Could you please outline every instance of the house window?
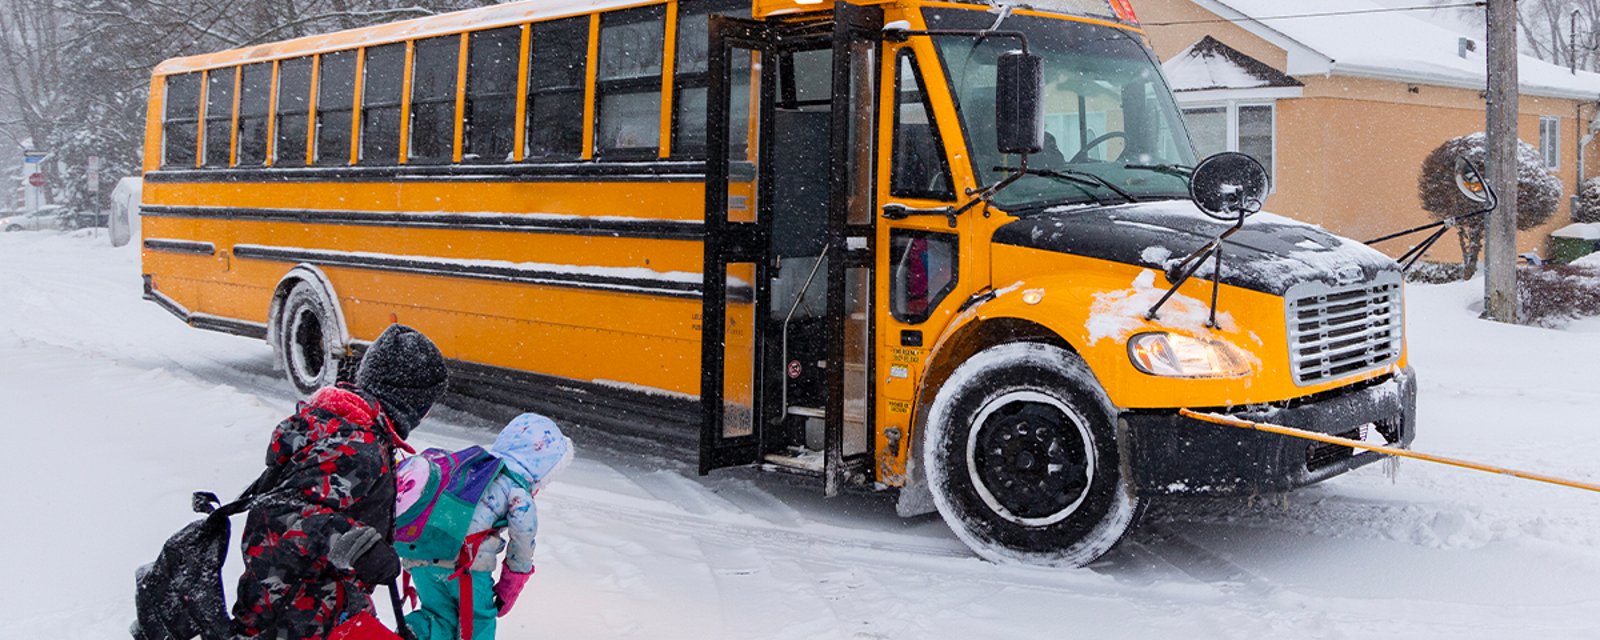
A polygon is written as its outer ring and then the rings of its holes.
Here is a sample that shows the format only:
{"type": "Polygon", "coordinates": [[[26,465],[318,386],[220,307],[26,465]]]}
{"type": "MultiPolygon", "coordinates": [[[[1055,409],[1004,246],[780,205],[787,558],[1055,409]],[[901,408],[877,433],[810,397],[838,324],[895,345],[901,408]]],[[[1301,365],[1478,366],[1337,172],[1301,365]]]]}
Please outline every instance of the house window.
{"type": "Polygon", "coordinates": [[[1560,119],[1555,117],[1540,117],[1540,151],[1546,167],[1553,170],[1560,167],[1560,119]]]}
{"type": "Polygon", "coordinates": [[[1185,106],[1182,110],[1191,141],[1198,156],[1202,158],[1224,151],[1238,151],[1251,156],[1261,162],[1270,175],[1275,174],[1275,107],[1271,104],[1243,104],[1232,102],[1222,105],[1203,105],[1185,106]]]}

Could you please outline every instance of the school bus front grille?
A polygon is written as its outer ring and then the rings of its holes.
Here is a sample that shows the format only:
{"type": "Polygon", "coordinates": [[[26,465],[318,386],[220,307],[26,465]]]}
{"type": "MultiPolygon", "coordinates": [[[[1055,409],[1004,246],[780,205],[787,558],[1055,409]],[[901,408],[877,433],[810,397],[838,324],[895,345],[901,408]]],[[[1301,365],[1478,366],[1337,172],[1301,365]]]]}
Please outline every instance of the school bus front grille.
{"type": "Polygon", "coordinates": [[[1398,273],[1385,273],[1366,283],[1342,287],[1332,287],[1318,282],[1304,283],[1291,288],[1286,295],[1288,342],[1291,368],[1296,384],[1303,386],[1370,370],[1398,361],[1403,345],[1404,326],[1401,281],[1398,273]]]}

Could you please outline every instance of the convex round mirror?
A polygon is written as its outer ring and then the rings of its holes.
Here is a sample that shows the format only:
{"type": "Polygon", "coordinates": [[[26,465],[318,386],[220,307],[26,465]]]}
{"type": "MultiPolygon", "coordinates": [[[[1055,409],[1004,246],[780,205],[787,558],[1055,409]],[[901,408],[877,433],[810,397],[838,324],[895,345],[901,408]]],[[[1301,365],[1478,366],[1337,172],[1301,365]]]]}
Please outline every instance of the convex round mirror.
{"type": "Polygon", "coordinates": [[[1252,157],[1238,152],[1222,152],[1206,158],[1194,170],[1190,179],[1190,195],[1195,204],[1205,213],[1216,219],[1228,222],[1234,222],[1261,210],[1270,186],[1270,179],[1264,167],[1252,157]]]}
{"type": "Polygon", "coordinates": [[[1460,192],[1472,202],[1482,204],[1488,202],[1488,194],[1484,180],[1478,167],[1464,156],[1457,158],[1455,165],[1455,182],[1460,192]]]}

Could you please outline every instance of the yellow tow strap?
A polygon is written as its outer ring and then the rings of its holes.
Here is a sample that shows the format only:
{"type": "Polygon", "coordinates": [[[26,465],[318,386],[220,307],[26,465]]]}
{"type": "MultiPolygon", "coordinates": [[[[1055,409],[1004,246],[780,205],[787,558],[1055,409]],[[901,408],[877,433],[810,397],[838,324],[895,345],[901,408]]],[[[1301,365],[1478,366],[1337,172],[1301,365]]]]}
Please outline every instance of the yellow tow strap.
{"type": "Polygon", "coordinates": [[[1392,456],[1415,459],[1553,484],[1600,493],[1600,485],[1479,463],[1461,459],[1418,452],[1384,445],[1380,445],[1299,429],[1277,425],[1247,421],[1227,416],[1197,412],[1187,409],[1180,409],[1179,414],[1185,417],[1215,424],[1260,431],[1372,451],[1392,456]]]}

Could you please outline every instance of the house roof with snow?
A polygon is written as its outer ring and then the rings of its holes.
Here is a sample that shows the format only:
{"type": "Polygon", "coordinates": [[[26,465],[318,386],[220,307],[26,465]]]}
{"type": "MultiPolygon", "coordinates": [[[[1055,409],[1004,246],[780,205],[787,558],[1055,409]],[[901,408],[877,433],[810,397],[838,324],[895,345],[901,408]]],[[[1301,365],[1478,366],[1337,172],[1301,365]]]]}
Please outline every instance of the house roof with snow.
{"type": "Polygon", "coordinates": [[[1163,68],[1173,91],[1197,91],[1223,89],[1246,89],[1303,86],[1301,82],[1256,59],[1228,46],[1208,35],[1164,63],[1163,68]]]}
{"type": "MultiPolygon", "coordinates": [[[[1405,12],[1392,11],[1369,0],[1193,0],[1196,4],[1287,51],[1287,67],[1283,71],[1292,76],[1333,74],[1477,89],[1486,87],[1486,60],[1480,36],[1474,39],[1405,12]]],[[[1523,54],[1519,64],[1519,79],[1523,94],[1572,99],[1600,99],[1600,74],[1581,71],[1573,75],[1568,69],[1523,54]]]]}

